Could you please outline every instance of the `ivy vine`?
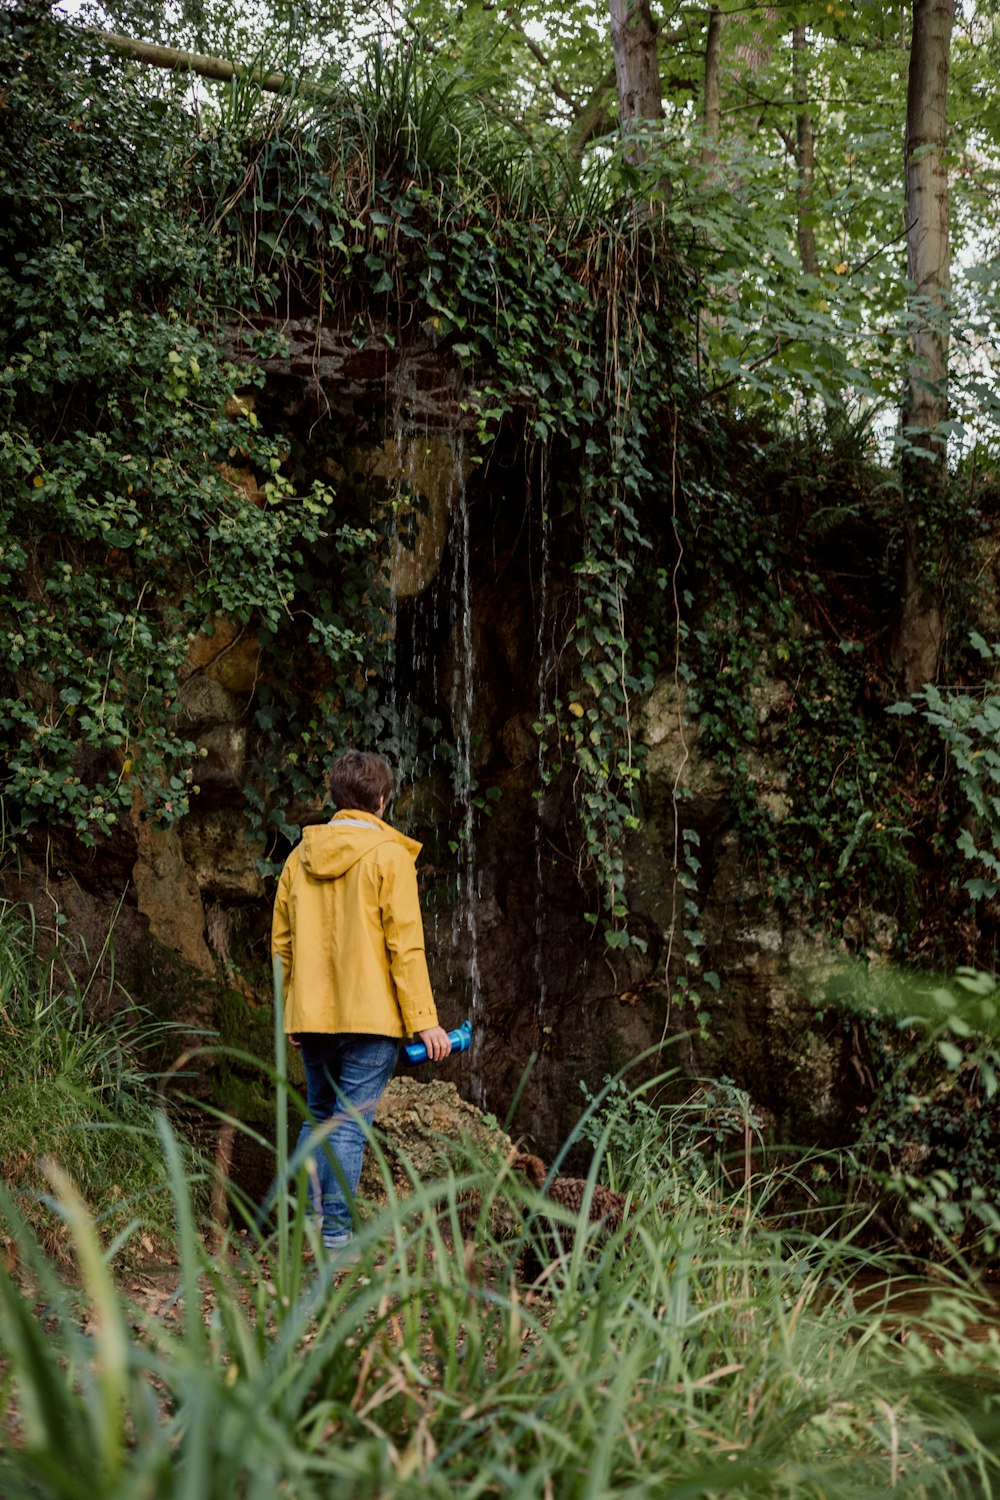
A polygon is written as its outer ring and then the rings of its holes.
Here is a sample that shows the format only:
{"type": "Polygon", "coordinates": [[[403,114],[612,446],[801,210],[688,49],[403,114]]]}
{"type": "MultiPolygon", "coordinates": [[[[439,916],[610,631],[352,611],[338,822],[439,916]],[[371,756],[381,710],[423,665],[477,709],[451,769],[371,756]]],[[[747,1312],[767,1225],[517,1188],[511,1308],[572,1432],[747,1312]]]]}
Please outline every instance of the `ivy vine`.
{"type": "MultiPolygon", "coordinates": [[[[0,232],[0,288],[10,309],[0,361],[0,558],[5,812],[16,826],[63,820],[87,841],[108,833],[135,806],[164,821],[181,817],[197,784],[198,760],[183,718],[183,678],[192,636],[228,615],[257,637],[265,666],[253,697],[252,821],[258,834],[288,841],[337,744],[363,738],[415,767],[437,726],[405,722],[386,687],[393,653],[380,565],[394,520],[351,504],[253,399],[260,368],[225,358],[216,335],[218,321],[266,322],[270,311],[309,314],[391,352],[419,336],[454,374],[461,416],[484,462],[501,439],[546,452],[548,521],[571,568],[576,600],[539,727],[543,775],[572,778],[595,923],[612,949],[642,941],[629,931],[626,847],[639,822],[643,751],[631,738],[635,704],[671,657],[709,749],[726,769],[731,810],[772,894],[846,909],[864,881],[879,881],[901,914],[913,907],[916,869],[907,841],[911,811],[879,704],[869,702],[864,650],[882,624],[837,632],[809,557],[790,569],[783,527],[861,523],[871,491],[835,469],[838,439],[828,431],[803,449],[830,459],[831,476],[775,480],[769,432],[706,405],[690,364],[698,245],[691,217],[683,254],[655,213],[635,213],[635,178],[610,159],[583,181],[531,157],[486,118],[474,91],[414,54],[375,58],[357,86],[357,107],[283,104],[264,119],[222,116],[200,131],[182,104],[47,18],[6,11],[0,21],[3,136],[0,177],[11,210],[0,232]],[[754,684],[770,672],[792,686],[780,735],[789,765],[780,818],[754,777],[754,684]]],[[[700,967],[697,834],[678,814],[676,864],[686,965],[700,967]]]]}
{"type": "MultiPolygon", "coordinates": [[[[197,786],[196,746],[184,729],[182,681],[192,636],[222,615],[267,633],[279,630],[295,598],[305,551],[324,540],[355,554],[368,544],[362,532],[336,522],[331,490],[319,483],[299,494],[282,471],[284,443],[261,428],[245,392],[258,376],[224,357],[214,334],[215,309],[249,303],[255,280],[219,253],[189,179],[194,130],[190,114],[168,97],[154,100],[126,66],[87,53],[86,42],[44,16],[6,11],[0,17],[3,137],[0,177],[8,212],[0,229],[0,294],[9,310],[0,347],[0,647],[4,676],[0,721],[5,751],[4,810],[10,827],[63,823],[87,844],[111,832],[132,808],[166,823],[182,817],[197,786]]],[[[336,652],[351,659],[361,651],[353,629],[335,641],[336,652]]]]}

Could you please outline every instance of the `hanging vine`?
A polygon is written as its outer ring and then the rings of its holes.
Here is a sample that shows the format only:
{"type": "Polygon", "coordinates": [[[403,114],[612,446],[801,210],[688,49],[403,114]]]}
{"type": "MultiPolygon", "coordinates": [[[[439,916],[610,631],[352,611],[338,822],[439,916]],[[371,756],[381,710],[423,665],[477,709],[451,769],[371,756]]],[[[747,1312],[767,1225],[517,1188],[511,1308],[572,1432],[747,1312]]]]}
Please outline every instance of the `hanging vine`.
{"type": "MultiPolygon", "coordinates": [[[[781,868],[793,826],[810,839],[845,897],[864,870],[892,874],[902,904],[912,902],[912,870],[894,832],[906,815],[894,786],[871,802],[890,749],[866,728],[860,661],[790,628],[795,590],[816,592],[803,572],[777,585],[781,492],[770,509],[767,443],[708,412],[691,368],[694,230],[680,250],[676,201],[670,224],[633,210],[634,176],[610,159],[585,177],[532,155],[488,117],[472,84],[415,51],[373,57],[350,98],[278,102],[264,114],[250,89],[198,126],[169,92],[153,102],[131,72],[74,44],[77,70],[45,63],[70,44],[56,23],[5,18],[4,177],[17,212],[1,232],[4,295],[16,313],[4,345],[1,563],[8,599],[0,623],[7,673],[0,719],[7,759],[6,809],[15,826],[62,819],[88,840],[108,833],[136,804],[167,822],[184,814],[199,764],[177,708],[189,640],[218,616],[230,616],[259,643],[265,667],[254,693],[251,815],[256,832],[287,841],[335,746],[350,737],[415,757],[384,689],[391,649],[378,519],[321,478],[312,456],[246,399],[260,368],[220,354],[217,320],[260,326],[293,315],[336,327],[359,348],[398,351],[419,340],[454,377],[471,456],[487,463],[498,442],[546,449],[552,537],[576,593],[541,725],[543,775],[571,778],[579,817],[579,866],[593,895],[590,915],[612,949],[629,946],[626,847],[638,820],[643,747],[633,741],[634,710],[662,657],[680,666],[705,742],[728,776],[732,812],[776,893],[830,900],[815,871],[781,868]],[[781,662],[823,678],[833,708],[797,697],[788,757],[802,788],[795,819],[779,828],[756,794],[746,752],[756,733],[749,696],[767,635],[783,636],[781,662]],[[835,795],[827,723],[851,702],[864,773],[849,801],[835,795]],[[127,172],[105,145],[129,136],[127,172]]],[[[696,842],[678,826],[673,871],[684,888],[685,959],[698,951],[696,842]]]]}

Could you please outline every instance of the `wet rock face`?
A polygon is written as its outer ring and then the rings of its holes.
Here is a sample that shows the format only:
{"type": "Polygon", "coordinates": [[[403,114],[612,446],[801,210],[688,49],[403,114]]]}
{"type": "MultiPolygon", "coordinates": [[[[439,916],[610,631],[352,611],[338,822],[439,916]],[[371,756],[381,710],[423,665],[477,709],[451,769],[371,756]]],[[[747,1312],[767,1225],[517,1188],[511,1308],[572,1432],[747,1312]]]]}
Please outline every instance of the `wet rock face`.
{"type": "MultiPolygon", "coordinates": [[[[434,425],[392,428],[390,404],[419,415],[433,385],[434,351],[420,348],[406,368],[375,344],[362,350],[329,330],[317,359],[313,329],[292,329],[292,351],[264,393],[283,422],[299,423],[301,453],[329,407],[309,395],[295,362],[339,397],[337,418],[355,446],[334,451],[333,437],[316,459],[317,476],[379,506],[398,501],[397,546],[377,563],[391,595],[397,695],[443,723],[442,738],[461,747],[396,797],[392,817],[425,845],[420,874],[429,962],[443,1022],[474,1021],[474,1050],[435,1069],[435,1079],[494,1113],[550,1160],[576,1128],[587,1090],[653,1049],[629,1074],[637,1080],[676,1066],[692,1076],[725,1074],[770,1108],[787,1129],[831,1140],[843,1126],[844,1039],[815,1025],[799,934],[781,925],[749,881],[730,829],[724,781],[702,748],[681,685],[668,673],[634,709],[633,736],[646,747],[641,826],[626,846],[632,930],[647,946],[610,955],[584,913],[601,905],[579,876],[580,834],[571,772],[541,787],[537,725],[554,695],[575,600],[572,570],[545,529],[543,494],[523,452],[513,451],[485,473],[465,459],[453,375],[436,371],[434,425]],[[685,944],[677,865],[684,828],[698,837],[697,892],[707,966],[722,979],[704,1036],[677,990],[685,944]]],[[[258,873],[262,847],[246,841],[245,791],[251,775],[254,696],[265,667],[255,630],[220,618],[193,640],[181,690],[183,728],[198,747],[191,812],[166,832],[129,818],[99,850],[85,851],[61,829],[44,830],[27,844],[20,883],[8,878],[7,893],[23,892],[45,923],[57,909],[82,951],[97,952],[113,924],[118,986],[158,1003],[161,1012],[216,1027],[234,1048],[268,1029],[257,1025],[270,1003],[269,924],[273,884],[258,873]]],[[[781,769],[761,751],[753,772],[775,818],[786,813],[781,769]]],[[[779,703],[780,684],[754,688],[761,727],[779,703]]]]}
{"type": "Polygon", "coordinates": [[[133,889],[138,910],[148,921],[151,935],[169,950],[175,952],[203,975],[212,975],[214,971],[212,956],[205,941],[205,913],[196,874],[185,859],[181,838],[177,829],[158,830],[150,823],[140,824],[136,864],[133,871],[133,889]]]}
{"type": "MultiPolygon", "coordinates": [[[[842,1027],[816,1024],[807,972],[817,955],[797,932],[782,929],[760,892],[752,889],[726,819],[726,803],[712,764],[704,762],[672,682],[658,683],[636,726],[649,745],[643,823],[627,848],[633,929],[647,938],[647,951],[609,955],[582,914],[594,899],[581,890],[577,870],[578,833],[572,781],[559,778],[539,795],[533,669],[526,664],[519,697],[508,678],[485,693],[481,732],[489,747],[478,783],[495,789],[491,816],[477,815],[469,848],[451,848],[457,809],[451,777],[443,771],[403,789],[393,813],[397,822],[425,843],[420,872],[428,956],[442,1020],[449,1026],[470,1015],[476,1035],[473,1050],[433,1069],[432,1079],[454,1094],[505,1119],[517,1101],[508,1130],[551,1160],[573,1133],[585,1103],[581,1082],[595,1095],[606,1078],[652,1049],[628,1074],[637,1081],[676,1067],[690,1076],[727,1076],[770,1111],[779,1132],[801,1139],[836,1140],[843,1130],[848,1062],[842,1027]],[[700,842],[699,898],[707,961],[722,978],[705,1038],[666,980],[681,950],[667,941],[675,904],[675,785],[689,771],[694,792],[683,805],[684,827],[697,826],[700,842]]],[[[93,951],[100,947],[97,930],[125,892],[114,935],[120,983],[146,1000],[158,962],[142,954],[171,954],[176,965],[158,1009],[176,1019],[194,1006],[198,1024],[221,1027],[225,1043],[240,1047],[258,1032],[269,1001],[268,939],[271,890],[257,871],[257,850],[246,841],[241,789],[236,774],[211,780],[179,826],[161,833],[141,823],[107,852],[117,858],[118,889],[96,856],[74,861],[69,846],[54,898],[93,951]],[[221,987],[217,1015],[205,1006],[213,983],[221,987]]],[[[240,730],[240,697],[204,675],[185,701],[193,733],[203,744],[240,730]]],[[[437,1132],[432,1118],[412,1102],[404,1108],[428,1138],[437,1132]]],[[[498,622],[493,636],[510,652],[518,632],[498,622]]],[[[40,911],[47,898],[40,870],[29,896],[40,911]]],[[[268,1126],[268,1089],[257,1089],[261,1125],[268,1126]]],[[[444,1134],[465,1128],[456,1115],[441,1120],[444,1134]]],[[[569,1167],[587,1159],[582,1143],[569,1153],[569,1167]]],[[[476,627],[488,638],[488,618],[476,627]]]]}

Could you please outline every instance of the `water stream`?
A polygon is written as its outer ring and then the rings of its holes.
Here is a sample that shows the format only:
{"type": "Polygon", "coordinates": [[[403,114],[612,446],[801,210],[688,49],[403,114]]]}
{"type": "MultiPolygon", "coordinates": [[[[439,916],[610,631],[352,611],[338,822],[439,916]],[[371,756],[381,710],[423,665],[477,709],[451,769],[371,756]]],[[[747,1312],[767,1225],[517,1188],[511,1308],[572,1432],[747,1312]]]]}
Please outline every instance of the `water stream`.
{"type": "Polygon", "coordinates": [[[469,1066],[470,1093],[473,1104],[484,1105],[484,1082],[482,1072],[482,992],[479,953],[478,905],[479,899],[474,831],[476,783],[473,768],[473,736],[476,671],[473,630],[469,501],[465,479],[464,446],[460,432],[455,440],[450,505],[452,516],[452,600],[454,656],[450,687],[450,705],[455,744],[453,788],[459,822],[456,853],[458,898],[454,909],[452,939],[464,977],[473,1037],[469,1066]]]}
{"type": "MultiPolygon", "coordinates": [[[[550,532],[548,512],[548,473],[545,450],[541,449],[538,506],[539,545],[537,549],[539,572],[535,588],[537,625],[536,634],[538,664],[537,675],[537,719],[543,727],[538,737],[538,786],[535,823],[535,869],[534,972],[536,991],[538,1037],[537,1045],[541,1048],[548,1033],[545,949],[545,824],[544,820],[546,787],[546,717],[550,710],[549,678],[553,668],[553,647],[549,592],[549,560],[550,532]]],[[[533,498],[529,492],[529,508],[533,498]]]]}
{"type": "Polygon", "coordinates": [[[397,389],[392,471],[386,474],[390,498],[391,658],[389,692],[405,774],[414,747],[421,746],[431,769],[447,773],[452,799],[446,815],[449,851],[454,864],[455,899],[447,903],[451,918],[425,911],[425,921],[433,927],[439,962],[445,960],[447,988],[462,995],[462,1015],[445,1017],[450,1025],[468,1017],[473,1023],[473,1046],[466,1062],[464,1092],[475,1104],[483,1105],[482,1046],[482,995],[478,916],[479,889],[474,832],[477,789],[473,749],[477,673],[474,644],[470,518],[464,438],[459,426],[445,433],[416,428],[407,419],[407,392],[397,389]],[[428,746],[431,731],[420,707],[438,699],[444,722],[428,746]],[[400,629],[405,609],[406,629],[400,629]]]}

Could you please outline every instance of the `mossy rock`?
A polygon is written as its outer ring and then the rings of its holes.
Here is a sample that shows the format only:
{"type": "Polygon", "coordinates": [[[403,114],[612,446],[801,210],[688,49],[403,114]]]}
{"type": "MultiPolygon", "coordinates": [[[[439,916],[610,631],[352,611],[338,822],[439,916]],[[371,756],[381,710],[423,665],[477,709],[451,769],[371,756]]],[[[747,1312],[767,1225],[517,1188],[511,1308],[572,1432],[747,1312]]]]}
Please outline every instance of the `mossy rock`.
{"type": "MultiPolygon", "coordinates": [[[[385,1159],[395,1191],[404,1198],[412,1192],[414,1176],[423,1183],[487,1169],[496,1184],[513,1151],[513,1143],[493,1118],[462,1098],[454,1084],[437,1081],[422,1082],[405,1076],[392,1079],[380,1102],[375,1119],[375,1135],[385,1159]]],[[[371,1148],[366,1153],[359,1196],[375,1203],[386,1202],[386,1187],[381,1166],[371,1148]]],[[[491,1199],[490,1228],[499,1238],[508,1236],[519,1228],[520,1220],[509,1203],[501,1197],[491,1199]]],[[[470,1230],[479,1217],[481,1198],[477,1192],[462,1192],[462,1228],[470,1230]]]]}

